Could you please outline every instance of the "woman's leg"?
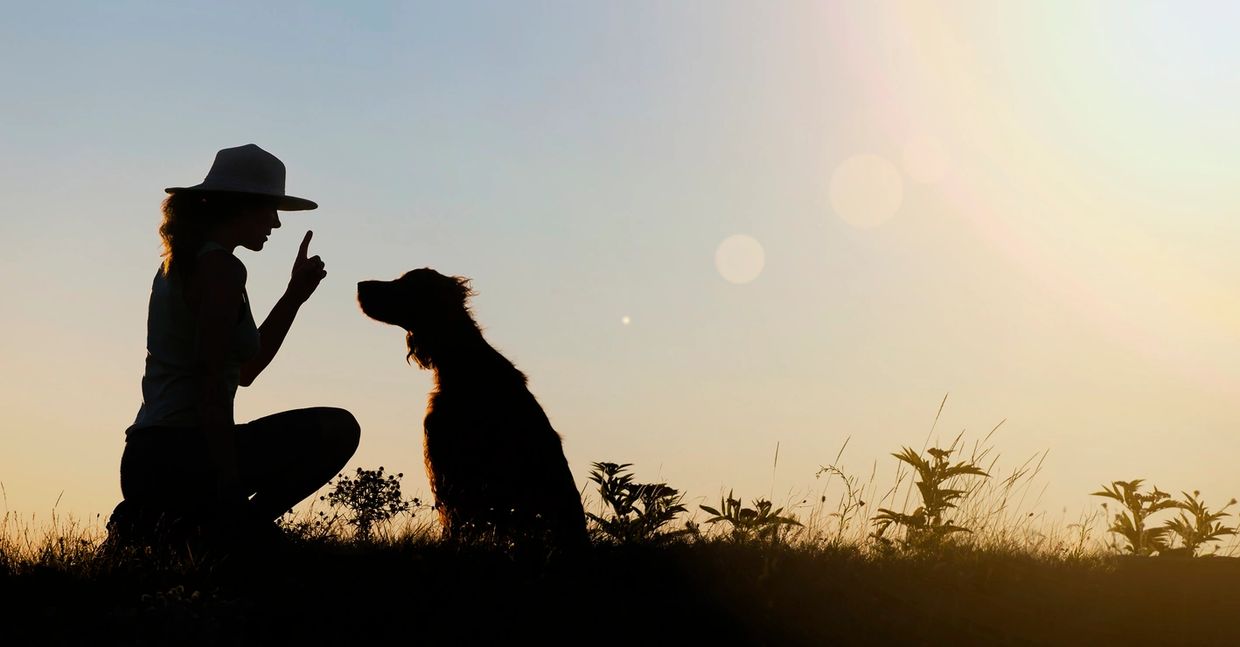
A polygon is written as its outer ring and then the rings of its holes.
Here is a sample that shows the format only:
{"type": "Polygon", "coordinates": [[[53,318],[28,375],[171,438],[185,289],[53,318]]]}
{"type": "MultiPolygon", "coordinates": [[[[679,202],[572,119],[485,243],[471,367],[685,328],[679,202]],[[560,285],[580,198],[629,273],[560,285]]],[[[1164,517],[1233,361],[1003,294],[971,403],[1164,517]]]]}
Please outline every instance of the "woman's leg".
{"type": "Polygon", "coordinates": [[[191,532],[190,527],[210,515],[214,502],[214,473],[209,461],[205,442],[199,430],[182,428],[149,428],[131,432],[128,436],[121,462],[121,487],[124,499],[115,509],[108,522],[109,540],[115,544],[151,545],[155,543],[178,544],[180,540],[175,530],[191,532]]]}
{"type": "Polygon", "coordinates": [[[214,472],[209,460],[205,440],[198,429],[180,428],[151,428],[133,432],[127,439],[121,462],[121,487],[124,498],[141,504],[165,508],[195,508],[211,501],[213,496],[214,472]]]}
{"type": "Polygon", "coordinates": [[[236,445],[243,484],[254,493],[251,502],[256,512],[264,518],[275,519],[320,488],[341,470],[357,449],[361,429],[352,414],[342,408],[316,407],[278,413],[237,426],[236,445]]]}

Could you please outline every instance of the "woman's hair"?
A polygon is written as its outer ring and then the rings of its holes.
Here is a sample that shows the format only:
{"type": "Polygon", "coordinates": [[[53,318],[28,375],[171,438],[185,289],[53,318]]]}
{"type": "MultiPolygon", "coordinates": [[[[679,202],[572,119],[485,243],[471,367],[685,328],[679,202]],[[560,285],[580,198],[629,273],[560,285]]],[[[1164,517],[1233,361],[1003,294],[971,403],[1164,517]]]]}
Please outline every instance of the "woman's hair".
{"type": "Polygon", "coordinates": [[[168,196],[162,203],[163,218],[159,229],[163,250],[163,272],[166,277],[174,273],[187,278],[194,273],[198,253],[212,228],[234,217],[241,208],[257,203],[266,203],[276,199],[251,194],[216,192],[180,191],[168,196]]]}

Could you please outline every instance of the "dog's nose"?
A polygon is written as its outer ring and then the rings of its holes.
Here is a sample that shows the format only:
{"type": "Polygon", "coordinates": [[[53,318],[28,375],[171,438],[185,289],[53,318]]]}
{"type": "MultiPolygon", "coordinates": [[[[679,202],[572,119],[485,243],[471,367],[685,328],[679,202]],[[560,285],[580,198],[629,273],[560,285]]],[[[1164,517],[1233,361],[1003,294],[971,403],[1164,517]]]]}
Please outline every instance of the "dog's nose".
{"type": "Polygon", "coordinates": [[[376,288],[377,281],[371,280],[366,280],[357,282],[357,295],[359,299],[363,299],[368,298],[368,295],[373,295],[376,288]]]}

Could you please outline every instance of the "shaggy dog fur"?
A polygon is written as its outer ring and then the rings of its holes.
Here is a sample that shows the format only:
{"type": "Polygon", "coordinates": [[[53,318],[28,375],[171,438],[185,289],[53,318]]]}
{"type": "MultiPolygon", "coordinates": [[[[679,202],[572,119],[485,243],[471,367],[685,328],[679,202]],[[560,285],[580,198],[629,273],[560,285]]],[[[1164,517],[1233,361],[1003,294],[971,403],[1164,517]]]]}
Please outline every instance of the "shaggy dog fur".
{"type": "Polygon", "coordinates": [[[444,531],[449,538],[475,537],[492,533],[498,538],[516,541],[543,538],[565,548],[586,543],[585,520],[579,495],[562,450],[561,440],[528,387],[525,375],[485,341],[466,304],[471,292],[468,278],[444,276],[429,268],[410,271],[394,281],[363,281],[358,284],[358,302],[366,316],[407,330],[408,359],[435,373],[435,388],[430,394],[425,419],[425,465],[444,531]]]}

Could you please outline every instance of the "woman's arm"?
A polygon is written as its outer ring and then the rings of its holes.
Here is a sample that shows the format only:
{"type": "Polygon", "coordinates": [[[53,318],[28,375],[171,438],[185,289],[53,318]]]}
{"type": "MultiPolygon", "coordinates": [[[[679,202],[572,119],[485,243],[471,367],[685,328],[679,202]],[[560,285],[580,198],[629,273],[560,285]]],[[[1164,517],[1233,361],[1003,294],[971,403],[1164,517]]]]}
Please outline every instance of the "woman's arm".
{"type": "Polygon", "coordinates": [[[250,386],[260,373],[270,364],[283,342],[301,305],[310,297],[326,275],[325,266],[319,256],[307,257],[309,243],[313,232],[308,230],[301,244],[298,255],[293,267],[288,287],[259,328],[260,336],[259,352],[254,358],[242,364],[240,368],[240,386],[250,386]]]}
{"type": "Polygon", "coordinates": [[[191,289],[195,297],[190,300],[196,304],[199,341],[199,361],[203,371],[198,407],[212,462],[216,468],[217,494],[222,501],[229,501],[242,495],[233,431],[232,399],[226,375],[225,360],[230,352],[246,279],[246,271],[240,260],[223,250],[206,253],[199,257],[191,289]]]}

